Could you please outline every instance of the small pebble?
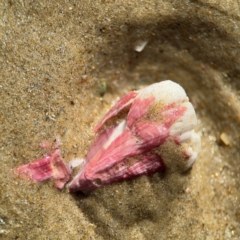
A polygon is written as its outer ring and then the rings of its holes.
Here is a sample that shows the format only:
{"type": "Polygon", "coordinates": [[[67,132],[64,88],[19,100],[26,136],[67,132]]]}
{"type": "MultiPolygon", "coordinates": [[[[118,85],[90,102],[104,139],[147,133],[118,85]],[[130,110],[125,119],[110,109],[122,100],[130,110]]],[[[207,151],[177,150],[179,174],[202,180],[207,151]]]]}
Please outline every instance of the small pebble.
{"type": "Polygon", "coordinates": [[[220,136],[221,141],[226,145],[228,146],[232,143],[231,142],[228,135],[224,132],[222,132],[220,136]]]}

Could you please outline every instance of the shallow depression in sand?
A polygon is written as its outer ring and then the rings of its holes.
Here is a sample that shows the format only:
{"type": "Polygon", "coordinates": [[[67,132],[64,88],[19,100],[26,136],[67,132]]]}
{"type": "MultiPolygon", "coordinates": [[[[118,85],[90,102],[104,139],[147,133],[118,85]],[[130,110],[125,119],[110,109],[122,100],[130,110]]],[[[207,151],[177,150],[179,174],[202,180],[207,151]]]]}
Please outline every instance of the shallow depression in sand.
{"type": "Polygon", "coordinates": [[[0,148],[0,236],[4,239],[120,239],[208,239],[238,239],[240,235],[239,229],[240,215],[239,203],[240,173],[239,160],[240,104],[239,57],[240,25],[237,1],[219,1],[215,4],[210,1],[128,1],[88,1],[83,3],[68,1],[9,1],[5,0],[0,3],[1,48],[0,53],[1,72],[0,79],[0,129],[1,133],[0,148]],[[54,189],[51,182],[36,184],[15,177],[12,170],[16,166],[24,164],[45,154],[38,144],[44,139],[53,142],[56,137],[61,138],[63,155],[65,161],[85,156],[94,137],[93,128],[112,105],[114,100],[130,91],[165,79],[170,79],[180,84],[185,90],[196,110],[199,121],[198,131],[202,133],[202,152],[191,170],[184,174],[168,171],[149,177],[142,177],[132,181],[120,183],[96,190],[88,196],[70,194],[66,191],[60,192],[54,189]],[[139,42],[147,43],[141,51],[134,51],[139,42]]]}

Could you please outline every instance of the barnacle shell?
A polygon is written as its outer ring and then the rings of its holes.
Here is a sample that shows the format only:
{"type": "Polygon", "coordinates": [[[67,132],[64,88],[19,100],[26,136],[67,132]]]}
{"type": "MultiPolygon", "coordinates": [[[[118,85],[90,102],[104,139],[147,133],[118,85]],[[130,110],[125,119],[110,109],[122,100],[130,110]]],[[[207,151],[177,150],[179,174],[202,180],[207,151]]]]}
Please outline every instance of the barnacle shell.
{"type": "Polygon", "coordinates": [[[58,147],[50,154],[31,163],[18,167],[15,172],[19,175],[23,174],[34,181],[39,182],[49,178],[53,179],[57,188],[62,189],[71,179],[72,168],[82,163],[81,168],[77,174],[69,185],[70,191],[74,192],[78,191],[87,192],[91,191],[101,186],[136,177],[140,175],[149,175],[166,168],[172,168],[176,166],[182,171],[187,170],[195,161],[201,148],[200,136],[194,131],[197,121],[195,111],[184,90],[180,85],[169,80],[153,84],[145,88],[138,91],[132,91],[121,98],[109,111],[98,125],[94,129],[98,135],[95,141],[92,145],[85,159],[78,159],[70,162],[68,166],[63,160],[58,147]],[[128,110],[124,119],[120,122],[103,127],[108,120],[119,115],[123,109],[128,110]]]}
{"type": "Polygon", "coordinates": [[[168,162],[168,158],[175,162],[179,166],[180,170],[187,170],[193,164],[197,157],[201,147],[200,138],[194,131],[197,121],[195,111],[184,90],[180,85],[169,80],[153,84],[141,90],[131,92],[124,96],[113,106],[100,123],[96,126],[95,131],[99,131],[107,121],[117,115],[124,109],[130,106],[126,119],[122,121],[119,125],[110,127],[102,131],[90,149],[85,159],[85,164],[77,175],[69,185],[70,191],[80,191],[87,192],[104,185],[123,180],[130,179],[143,174],[148,175],[165,168],[165,162],[168,162]],[[178,153],[174,155],[175,160],[171,157],[173,152],[178,153]]]}

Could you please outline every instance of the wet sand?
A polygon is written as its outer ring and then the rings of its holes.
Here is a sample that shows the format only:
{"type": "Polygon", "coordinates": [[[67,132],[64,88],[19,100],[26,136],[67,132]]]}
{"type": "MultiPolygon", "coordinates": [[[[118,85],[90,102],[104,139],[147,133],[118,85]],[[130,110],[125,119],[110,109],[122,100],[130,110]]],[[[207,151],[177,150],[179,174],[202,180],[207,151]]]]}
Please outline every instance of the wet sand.
{"type": "Polygon", "coordinates": [[[240,177],[240,67],[240,31],[239,2],[220,0],[216,3],[212,1],[101,1],[58,1],[54,4],[47,1],[5,1],[0,2],[0,35],[1,39],[0,60],[1,71],[0,78],[0,134],[0,239],[127,239],[239,239],[240,235],[240,177]],[[94,137],[93,128],[110,107],[115,99],[123,95],[130,90],[169,78],[183,86],[195,108],[199,119],[198,131],[202,134],[202,151],[192,169],[185,174],[169,170],[165,172],[101,188],[86,196],[79,194],[69,194],[67,190],[60,192],[54,188],[50,181],[38,184],[18,178],[13,173],[13,168],[26,163],[43,155],[45,151],[38,146],[43,139],[53,142],[58,136],[61,140],[61,150],[66,161],[85,156],[94,137]],[[149,41],[142,52],[136,52],[134,48],[138,41],[149,41]],[[103,85],[108,86],[105,93],[103,85]]]}

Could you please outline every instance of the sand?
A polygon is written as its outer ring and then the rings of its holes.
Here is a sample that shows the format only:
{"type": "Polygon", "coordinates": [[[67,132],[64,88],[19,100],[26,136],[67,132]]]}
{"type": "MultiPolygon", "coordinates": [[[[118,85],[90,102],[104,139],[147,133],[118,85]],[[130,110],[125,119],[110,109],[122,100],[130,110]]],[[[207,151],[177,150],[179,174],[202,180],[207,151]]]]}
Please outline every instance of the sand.
{"type": "Polygon", "coordinates": [[[114,1],[110,0],[94,1],[24,1],[2,0],[0,4],[0,70],[0,124],[0,239],[97,239],[136,240],[155,239],[240,239],[240,233],[240,95],[240,47],[240,14],[238,1],[230,0],[212,1],[208,0],[180,1],[176,0],[142,1],[114,1]],[[120,183],[98,189],[87,196],[79,194],[69,194],[67,190],[60,192],[54,188],[51,181],[38,184],[16,177],[13,172],[14,167],[27,163],[43,155],[45,151],[38,146],[43,139],[53,143],[57,137],[61,139],[61,150],[66,161],[85,156],[94,137],[93,128],[107,111],[116,99],[131,90],[166,79],[170,79],[182,85],[187,93],[196,110],[199,120],[198,130],[202,136],[202,152],[191,170],[184,174],[169,170],[165,173],[156,174],[151,177],[141,177],[132,181],[120,183]],[[137,53],[138,45],[147,42],[145,48],[137,53]]]}

